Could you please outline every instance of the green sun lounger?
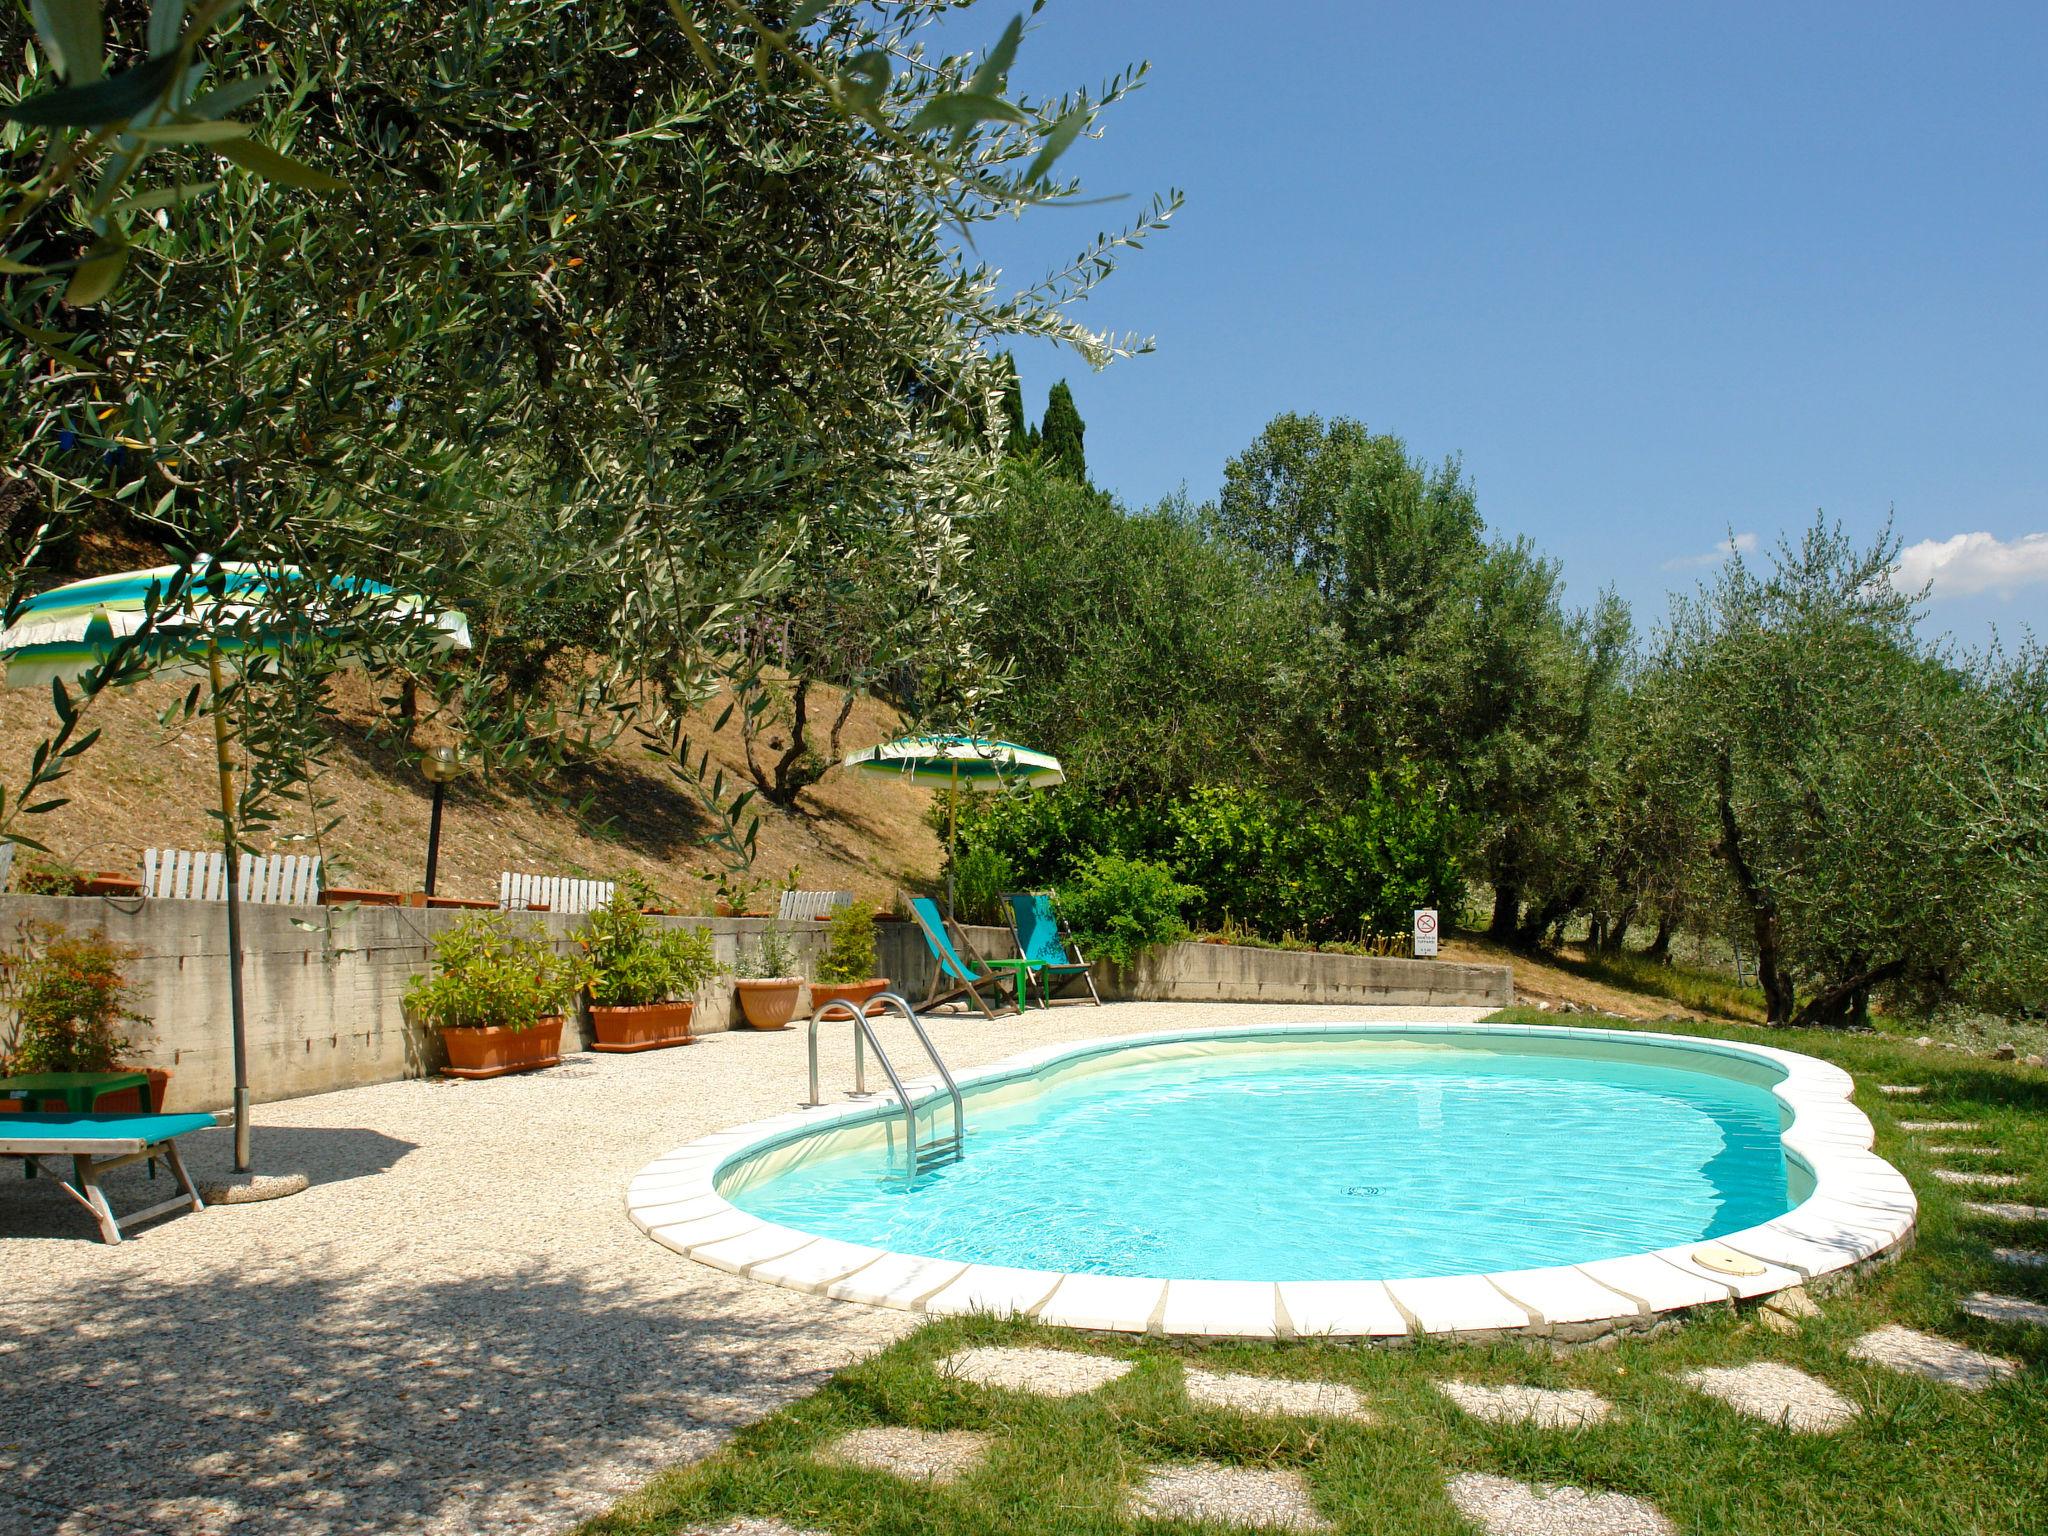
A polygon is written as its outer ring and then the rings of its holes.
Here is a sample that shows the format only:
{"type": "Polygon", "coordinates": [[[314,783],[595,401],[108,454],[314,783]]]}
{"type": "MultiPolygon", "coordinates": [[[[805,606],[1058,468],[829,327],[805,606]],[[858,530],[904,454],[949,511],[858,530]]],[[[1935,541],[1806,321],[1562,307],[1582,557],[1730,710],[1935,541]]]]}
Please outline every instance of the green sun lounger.
{"type": "Polygon", "coordinates": [[[1054,991],[1077,980],[1085,984],[1096,1006],[1102,1003],[1092,977],[1092,968],[1060,921],[1051,892],[1007,894],[1003,897],[1020,955],[1031,964],[1031,974],[1039,986],[1041,999],[1048,1007],[1054,991]]]}
{"type": "Polygon", "coordinates": [[[935,903],[927,897],[912,898],[910,907],[934,962],[933,980],[920,1009],[935,1008],[966,995],[992,1020],[997,1015],[980,993],[983,988],[992,989],[1001,1002],[1001,989],[1008,986],[1020,1012],[1022,988],[1017,975],[966,964],[955,949],[946,922],[935,903]]]}
{"type": "Polygon", "coordinates": [[[201,1211],[205,1207],[183,1164],[174,1139],[188,1132],[225,1123],[226,1115],[207,1112],[166,1114],[24,1113],[0,1116],[0,1156],[19,1157],[39,1167],[43,1157],[70,1156],[75,1182],[67,1182],[52,1168],[65,1190],[94,1216],[104,1242],[122,1242],[121,1219],[133,1224],[181,1208],[201,1211]],[[155,1157],[165,1158],[181,1189],[179,1196],[117,1219],[98,1180],[107,1172],[155,1157]]]}

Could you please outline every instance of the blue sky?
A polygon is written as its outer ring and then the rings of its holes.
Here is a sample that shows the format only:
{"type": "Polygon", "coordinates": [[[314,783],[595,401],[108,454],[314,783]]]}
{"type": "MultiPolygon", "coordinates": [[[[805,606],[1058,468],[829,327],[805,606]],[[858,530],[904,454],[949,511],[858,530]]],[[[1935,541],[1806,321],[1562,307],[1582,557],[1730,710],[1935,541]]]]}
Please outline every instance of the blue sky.
{"type": "MultiPolygon", "coordinates": [[[[977,235],[983,254],[1026,282],[1169,184],[1186,190],[1186,210],[1078,313],[1091,325],[1153,334],[1158,352],[1094,375],[1074,356],[1033,344],[1018,350],[1029,411],[1065,376],[1085,417],[1094,478],[1135,505],[1176,490],[1212,496],[1226,460],[1282,409],[1357,416],[1428,457],[1460,455],[1495,533],[1527,536],[1562,563],[1576,601],[1611,583],[1652,621],[1669,591],[1708,574],[1730,531],[1766,547],[1822,510],[1869,537],[1892,512],[1915,573],[1935,578],[1930,626],[1972,643],[2048,619],[2048,7],[1951,7],[1432,5],[1054,0],[1027,37],[1012,86],[1035,92],[1095,81],[1126,61],[1152,59],[1152,81],[1067,161],[1093,192],[1134,194],[1110,207],[1038,210],[977,235]]],[[[991,41],[1015,7],[991,0],[950,27],[956,46],[991,41]]]]}

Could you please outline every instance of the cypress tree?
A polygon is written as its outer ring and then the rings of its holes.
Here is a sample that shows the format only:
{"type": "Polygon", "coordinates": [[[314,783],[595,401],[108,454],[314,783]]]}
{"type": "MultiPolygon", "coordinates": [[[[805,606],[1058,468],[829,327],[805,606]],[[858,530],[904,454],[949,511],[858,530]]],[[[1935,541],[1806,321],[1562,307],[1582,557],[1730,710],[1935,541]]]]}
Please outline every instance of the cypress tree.
{"type": "Polygon", "coordinates": [[[1028,425],[1025,418],[1020,382],[1013,356],[1005,353],[1001,359],[1004,376],[1001,392],[1001,411],[1007,426],[1006,455],[1014,457],[1034,451],[1037,446],[1037,435],[1028,425]]]}
{"type": "Polygon", "coordinates": [[[1075,405],[1068,384],[1062,380],[1051,388],[1040,436],[1043,455],[1049,468],[1085,486],[1088,482],[1084,451],[1085,425],[1075,405]]]}

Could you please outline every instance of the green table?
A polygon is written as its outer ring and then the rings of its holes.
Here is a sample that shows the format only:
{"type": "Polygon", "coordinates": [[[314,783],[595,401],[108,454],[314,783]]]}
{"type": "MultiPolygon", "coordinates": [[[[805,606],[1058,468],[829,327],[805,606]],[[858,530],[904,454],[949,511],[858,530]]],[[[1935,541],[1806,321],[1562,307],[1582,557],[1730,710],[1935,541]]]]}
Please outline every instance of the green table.
{"type": "MultiPolygon", "coordinates": [[[[1020,1013],[1029,1007],[1029,981],[1037,966],[1037,962],[1019,958],[995,958],[982,961],[991,971],[1005,969],[1013,972],[1020,1013]]],[[[1050,1006],[1042,1002],[1041,1007],[1050,1006]]]]}
{"type": "Polygon", "coordinates": [[[139,1088],[142,1114],[153,1112],[149,1079],[146,1073],[138,1071],[120,1072],[70,1072],[27,1074],[0,1078],[0,1097],[40,1101],[49,1098],[62,1099],[68,1111],[75,1114],[91,1113],[102,1096],[132,1087],[139,1088]]]}

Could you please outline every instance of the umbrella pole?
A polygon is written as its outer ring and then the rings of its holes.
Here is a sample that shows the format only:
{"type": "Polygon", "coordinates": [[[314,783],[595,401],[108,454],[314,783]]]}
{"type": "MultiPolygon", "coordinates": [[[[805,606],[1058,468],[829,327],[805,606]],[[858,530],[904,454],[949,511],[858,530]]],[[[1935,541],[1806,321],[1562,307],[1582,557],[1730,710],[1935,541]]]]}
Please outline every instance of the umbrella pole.
{"type": "Polygon", "coordinates": [[[228,727],[221,704],[222,677],[218,645],[208,643],[208,665],[212,696],[224,848],[234,1086],[234,1171],[247,1174],[251,1165],[250,1095],[247,1064],[241,929],[239,902],[239,852],[235,830],[232,780],[233,768],[228,727]]]}

